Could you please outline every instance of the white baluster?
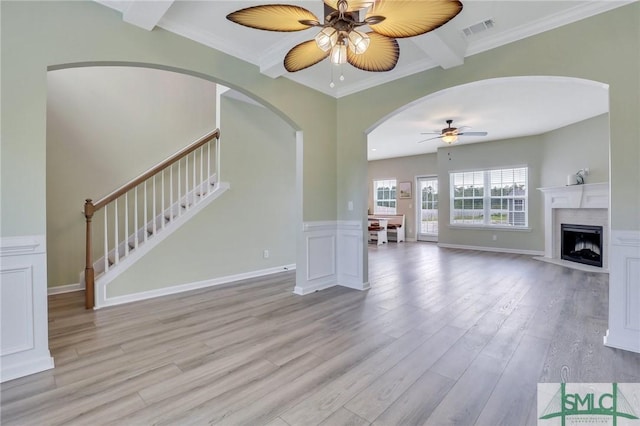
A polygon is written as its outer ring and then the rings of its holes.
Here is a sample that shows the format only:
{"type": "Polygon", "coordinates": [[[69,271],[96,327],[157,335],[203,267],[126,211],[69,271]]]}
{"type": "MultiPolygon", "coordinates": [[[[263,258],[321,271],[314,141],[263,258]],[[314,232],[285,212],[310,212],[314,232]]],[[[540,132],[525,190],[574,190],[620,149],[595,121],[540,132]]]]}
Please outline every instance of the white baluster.
{"type": "Polygon", "coordinates": [[[173,163],[170,167],[170,178],[169,176],[170,184],[170,211],[169,215],[170,221],[173,221],[173,204],[174,206],[173,197],[173,170],[174,166],[173,163]]]}
{"type": "Polygon", "coordinates": [[[178,160],[178,206],[177,204],[178,212],[178,216],[182,216],[182,210],[181,203],[182,205],[181,186],[181,160],[178,160]]]}
{"type": "Polygon", "coordinates": [[[147,224],[148,223],[147,218],[147,209],[148,211],[147,204],[147,180],[146,182],[145,180],[143,189],[144,191],[144,209],[143,214],[144,212],[143,224],[144,230],[143,228],[144,241],[145,243],[148,239],[147,224]]]}
{"type": "Polygon", "coordinates": [[[152,192],[153,190],[152,199],[153,204],[152,211],[153,214],[152,219],[152,227],[153,235],[155,236],[157,230],[156,226],[157,224],[156,203],[156,176],[155,174],[152,178],[152,192]]]}
{"type": "Polygon", "coordinates": [[[107,217],[108,209],[108,205],[105,205],[104,210],[104,270],[106,273],[109,269],[108,254],[108,222],[107,217]]]}
{"type": "Polygon", "coordinates": [[[164,229],[165,227],[165,186],[164,182],[165,182],[164,176],[165,174],[165,170],[161,171],[161,224],[162,224],[161,228],[164,229]]]}
{"type": "Polygon", "coordinates": [[[119,251],[118,244],[119,246],[118,233],[118,201],[117,198],[114,202],[114,257],[114,263],[117,265],[119,261],[119,251]]]}
{"type": "Polygon", "coordinates": [[[128,193],[129,192],[125,193],[125,222],[124,226],[125,248],[124,246],[125,252],[125,257],[128,256],[129,252],[128,230],[128,218],[129,214],[128,207],[128,193]]]}
{"type": "Polygon", "coordinates": [[[216,137],[216,147],[215,151],[216,161],[216,171],[215,169],[216,176],[216,180],[217,182],[221,182],[221,159],[221,150],[220,139],[216,137]]]}
{"type": "Polygon", "coordinates": [[[195,206],[196,202],[196,190],[197,186],[196,179],[196,151],[193,151],[193,155],[192,180],[192,195],[193,203],[195,206]]]}
{"type": "Polygon", "coordinates": [[[138,222],[138,186],[136,186],[134,190],[134,242],[134,246],[136,250],[138,247],[139,240],[138,229],[139,231],[138,222]]]}
{"type": "Polygon", "coordinates": [[[211,181],[210,183],[211,175],[211,157],[210,159],[211,153],[211,141],[210,141],[206,143],[207,147],[207,190],[209,190],[211,186],[211,181]]]}
{"type": "Polygon", "coordinates": [[[201,200],[205,195],[205,193],[207,189],[204,185],[203,187],[204,182],[203,177],[203,163],[204,147],[200,147],[200,177],[199,184],[201,196],[201,200]]]}
{"type": "Polygon", "coordinates": [[[189,183],[188,185],[189,177],[189,172],[188,155],[186,155],[185,158],[185,211],[189,211],[189,183]]]}

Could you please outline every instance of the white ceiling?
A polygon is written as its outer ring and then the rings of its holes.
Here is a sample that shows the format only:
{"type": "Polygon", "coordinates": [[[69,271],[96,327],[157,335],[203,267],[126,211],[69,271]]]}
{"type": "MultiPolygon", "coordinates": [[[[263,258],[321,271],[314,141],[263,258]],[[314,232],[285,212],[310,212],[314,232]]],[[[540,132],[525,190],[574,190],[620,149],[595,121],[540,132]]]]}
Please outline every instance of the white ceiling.
{"type": "MultiPolygon", "coordinates": [[[[286,73],[282,61],[287,51],[299,43],[313,38],[318,30],[310,29],[293,33],[283,33],[257,30],[241,26],[226,20],[226,15],[238,9],[263,4],[296,4],[306,8],[318,16],[323,15],[323,2],[319,0],[226,1],[222,0],[195,1],[183,0],[94,0],[101,4],[121,12],[124,21],[148,30],[159,27],[256,65],[261,73],[272,78],[287,78],[331,96],[338,98],[438,66],[445,69],[463,65],[466,57],[625,5],[636,0],[572,0],[566,1],[546,0],[526,1],[463,0],[464,10],[447,24],[428,34],[400,41],[400,60],[393,71],[380,73],[365,72],[346,65],[342,67],[345,79],[339,82],[340,69],[326,61],[296,73],[286,73]],[[489,19],[495,21],[492,29],[467,37],[463,33],[463,29],[489,19]],[[329,87],[333,72],[335,88],[329,87]]],[[[369,160],[433,152],[443,143],[439,140],[417,144],[423,138],[420,132],[435,131],[446,127],[445,119],[454,119],[454,127],[471,126],[470,131],[488,131],[487,138],[460,138],[459,143],[471,143],[544,133],[608,111],[607,88],[575,80],[549,79],[513,80],[486,81],[447,90],[425,98],[390,118],[369,134],[369,160]]]]}
{"type": "Polygon", "coordinates": [[[418,142],[438,135],[422,135],[421,132],[438,132],[447,126],[445,121],[452,118],[454,127],[469,126],[462,131],[488,131],[487,137],[460,136],[456,145],[542,134],[608,112],[608,89],[606,85],[581,79],[558,77],[514,77],[485,80],[448,89],[435,93],[412,104],[387,119],[368,135],[368,159],[372,160],[437,152],[437,148],[447,145],[439,139],[418,142]]]}

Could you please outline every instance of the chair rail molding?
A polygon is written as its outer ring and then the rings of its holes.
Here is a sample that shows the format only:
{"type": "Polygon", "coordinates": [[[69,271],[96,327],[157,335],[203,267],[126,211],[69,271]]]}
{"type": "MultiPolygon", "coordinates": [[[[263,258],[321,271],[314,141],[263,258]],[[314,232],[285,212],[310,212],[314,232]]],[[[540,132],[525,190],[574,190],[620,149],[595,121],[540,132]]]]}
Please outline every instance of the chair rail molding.
{"type": "Polygon", "coordinates": [[[628,231],[612,230],[610,248],[611,252],[610,263],[609,292],[609,314],[608,329],[604,338],[604,345],[634,352],[640,353],[640,231],[628,231]]]}
{"type": "Polygon", "coordinates": [[[0,238],[0,383],[53,368],[54,363],[49,351],[48,344],[47,282],[46,273],[46,235],[4,237],[0,238]]]}

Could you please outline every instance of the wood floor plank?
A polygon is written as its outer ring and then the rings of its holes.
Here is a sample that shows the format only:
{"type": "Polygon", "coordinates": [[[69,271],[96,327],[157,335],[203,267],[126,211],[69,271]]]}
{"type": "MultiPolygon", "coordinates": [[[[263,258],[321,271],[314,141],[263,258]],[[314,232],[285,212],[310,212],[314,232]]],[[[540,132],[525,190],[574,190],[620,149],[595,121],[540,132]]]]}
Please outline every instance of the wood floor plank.
{"type": "Polygon", "coordinates": [[[453,385],[454,381],[431,371],[427,371],[420,377],[374,421],[373,425],[380,426],[411,425],[421,425],[425,423],[438,403],[448,394],[450,389],[453,385]]]}
{"type": "Polygon", "coordinates": [[[422,375],[435,363],[465,334],[466,330],[447,326],[427,340],[396,365],[378,377],[368,386],[360,392],[344,405],[347,409],[365,419],[372,422],[384,411],[422,375]]]}
{"type": "Polygon", "coordinates": [[[296,279],[293,271],[97,310],[84,310],[84,292],[49,296],[50,348],[56,368],[0,384],[0,421],[3,425],[108,424],[114,425],[267,424],[273,426],[363,424],[459,424],[496,425],[533,424],[536,420],[535,399],[538,382],[558,382],[564,376],[574,382],[640,382],[640,355],[602,345],[608,319],[608,275],[583,272],[533,260],[529,256],[442,248],[430,243],[395,243],[368,247],[370,290],[362,292],[338,286],[302,297],[292,294],[296,279]],[[451,337],[451,330],[460,330],[458,338],[451,337]]]}

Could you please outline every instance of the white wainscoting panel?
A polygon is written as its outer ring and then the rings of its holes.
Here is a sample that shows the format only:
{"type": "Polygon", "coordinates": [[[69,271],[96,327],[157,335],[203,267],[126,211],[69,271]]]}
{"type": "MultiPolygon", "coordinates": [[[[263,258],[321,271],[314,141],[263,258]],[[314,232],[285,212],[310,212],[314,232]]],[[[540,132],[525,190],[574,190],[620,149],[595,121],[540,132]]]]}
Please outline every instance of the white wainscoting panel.
{"type": "Polygon", "coordinates": [[[307,222],[303,224],[303,249],[305,254],[304,258],[305,260],[303,265],[297,265],[296,285],[294,289],[294,294],[304,295],[337,285],[336,261],[337,247],[337,230],[335,221],[319,221],[317,222],[307,222]]]}
{"type": "Polygon", "coordinates": [[[623,231],[611,230],[610,259],[609,267],[610,271],[609,288],[609,328],[604,339],[605,345],[640,353],[640,231],[623,231]]]}
{"type": "Polygon", "coordinates": [[[48,348],[48,325],[45,235],[36,236],[6,237],[0,239],[0,321],[0,382],[6,381],[52,368],[54,364],[48,348]]]}
{"type": "Polygon", "coordinates": [[[294,290],[295,294],[303,295],[338,285],[360,290],[367,290],[370,286],[363,281],[364,249],[364,242],[363,226],[360,221],[320,221],[303,223],[303,235],[304,265],[297,265],[296,286],[294,290]]]}
{"type": "Polygon", "coordinates": [[[369,282],[364,282],[364,258],[364,241],[363,226],[362,222],[356,221],[339,221],[337,224],[338,248],[337,254],[338,276],[338,284],[342,286],[360,290],[365,290],[370,288],[369,282]]]}

